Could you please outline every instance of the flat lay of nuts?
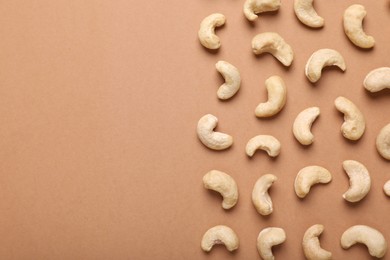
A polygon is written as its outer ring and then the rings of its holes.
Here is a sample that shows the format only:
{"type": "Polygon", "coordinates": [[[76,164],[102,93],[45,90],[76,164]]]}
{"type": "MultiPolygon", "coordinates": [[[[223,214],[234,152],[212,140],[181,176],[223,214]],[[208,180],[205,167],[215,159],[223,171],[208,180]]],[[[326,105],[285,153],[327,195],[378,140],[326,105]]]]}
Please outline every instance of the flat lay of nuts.
{"type": "Polygon", "coordinates": [[[206,114],[198,121],[197,130],[198,137],[203,144],[207,147],[214,150],[221,150],[229,148],[233,143],[233,139],[230,135],[223,133],[219,132],[215,132],[214,129],[217,126],[218,120],[215,116],[210,114],[206,114]]]}
{"type": "Polygon", "coordinates": [[[201,248],[206,252],[210,252],[214,245],[219,244],[224,244],[227,249],[230,252],[235,250],[238,249],[239,245],[239,241],[238,237],[234,231],[231,228],[224,225],[220,225],[212,227],[208,230],[207,230],[202,239],[201,244],[201,248]]]}
{"type": "Polygon", "coordinates": [[[364,165],[359,162],[352,160],[347,160],[343,162],[343,167],[349,178],[350,186],[348,190],[342,195],[344,199],[350,202],[357,202],[363,199],[367,194],[370,190],[371,186],[371,178],[369,173],[367,169],[364,165]]]}
{"type": "Polygon", "coordinates": [[[296,195],[300,198],[304,198],[309,192],[312,186],[319,183],[323,184],[327,184],[328,183],[332,180],[332,176],[330,172],[326,169],[320,166],[307,166],[300,170],[295,178],[294,187],[296,195]]]}
{"type": "Polygon", "coordinates": [[[369,72],[366,76],[364,80],[363,84],[365,88],[366,89],[371,92],[376,92],[380,91],[384,89],[390,89],[390,67],[380,67],[369,72]]]}
{"type": "Polygon", "coordinates": [[[255,184],[252,193],[252,201],[258,213],[262,215],[268,215],[272,213],[273,211],[273,204],[268,192],[268,190],[271,186],[277,179],[278,178],[274,175],[270,174],[265,174],[258,179],[255,184]]]}
{"type": "Polygon", "coordinates": [[[267,102],[261,103],[256,107],[255,112],[256,117],[270,117],[276,114],[281,111],[284,106],[286,102],[287,96],[287,90],[284,82],[281,77],[277,76],[270,76],[265,82],[268,94],[268,98],[267,102]]]}
{"type": "Polygon", "coordinates": [[[270,157],[275,157],[279,155],[281,149],[281,145],[279,141],[274,137],[270,135],[259,135],[254,137],[249,140],[246,146],[246,154],[250,157],[254,156],[255,151],[259,149],[262,150],[266,151],[267,153],[270,157]]]}
{"type": "Polygon", "coordinates": [[[202,20],[199,31],[198,32],[198,37],[200,41],[200,42],[205,48],[212,49],[212,50],[220,48],[221,45],[219,37],[215,34],[215,28],[224,25],[226,21],[226,19],[224,15],[219,13],[213,13],[202,20]]]}
{"type": "Polygon", "coordinates": [[[320,244],[319,237],[322,233],[324,229],[324,226],[320,224],[316,224],[308,228],[305,233],[303,238],[302,245],[305,257],[309,260],[328,260],[332,258],[332,253],[322,248],[321,248],[320,244]]]}
{"type": "Polygon", "coordinates": [[[390,197],[390,180],[388,181],[384,184],[383,189],[385,194],[390,197]]]}
{"type": "Polygon", "coordinates": [[[263,260],[274,260],[275,258],[272,251],[272,247],[283,243],[286,239],[286,235],[285,231],[281,228],[275,227],[267,227],[269,228],[264,228],[259,234],[257,240],[257,248],[260,255],[263,260]]]}
{"type": "Polygon", "coordinates": [[[390,160],[390,124],[388,124],[382,128],[376,139],[376,146],[377,150],[382,157],[388,160],[390,160]]]}
{"type": "Polygon", "coordinates": [[[293,133],[296,139],[303,145],[308,145],[312,144],[314,140],[314,136],[311,131],[311,127],[316,118],[320,115],[320,109],[317,107],[309,107],[298,114],[293,124],[293,133]]]}
{"type": "Polygon", "coordinates": [[[216,170],[212,170],[205,174],[203,178],[203,183],[205,188],[218,192],[222,195],[223,199],[222,206],[225,209],[229,209],[235,206],[238,200],[238,190],[237,185],[234,179],[229,175],[223,172],[216,170]]]}
{"type": "Polygon", "coordinates": [[[335,99],[335,105],[337,109],[344,114],[344,122],[341,127],[341,131],[344,137],[350,140],[354,141],[360,139],[364,133],[365,129],[365,118],[361,112],[353,102],[346,98],[341,96],[335,99]]]}
{"type": "Polygon", "coordinates": [[[310,27],[315,28],[320,28],[324,26],[324,19],[318,15],[313,6],[313,0],[295,0],[294,3],[294,11],[298,19],[304,24],[310,27]]]}
{"type": "Polygon", "coordinates": [[[246,0],[244,4],[243,9],[244,14],[249,21],[253,21],[257,19],[258,15],[257,14],[265,12],[275,11],[279,9],[281,5],[281,0],[246,0]]]}
{"type": "Polygon", "coordinates": [[[216,66],[217,71],[222,75],[225,80],[225,83],[220,86],[217,92],[217,95],[219,99],[224,100],[228,99],[235,95],[238,90],[239,90],[241,83],[241,79],[240,74],[237,68],[231,64],[225,61],[218,61],[215,66],[216,66]]]}

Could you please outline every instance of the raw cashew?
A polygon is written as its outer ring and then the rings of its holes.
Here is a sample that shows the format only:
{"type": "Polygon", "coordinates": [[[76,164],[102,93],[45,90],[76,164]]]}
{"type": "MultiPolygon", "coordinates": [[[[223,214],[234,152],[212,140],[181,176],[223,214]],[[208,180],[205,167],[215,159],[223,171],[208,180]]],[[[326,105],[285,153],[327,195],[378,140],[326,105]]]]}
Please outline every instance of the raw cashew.
{"type": "Polygon", "coordinates": [[[313,7],[313,0],[295,0],[294,3],[294,10],[297,17],[302,23],[310,27],[314,28],[318,28],[323,27],[324,23],[324,19],[318,15],[314,8],[313,7]]]}
{"type": "Polygon", "coordinates": [[[267,260],[274,260],[274,256],[272,252],[272,247],[276,245],[282,244],[286,239],[286,235],[285,231],[281,228],[275,227],[270,227],[263,229],[259,234],[257,240],[257,248],[260,255],[262,259],[267,260]]]}
{"type": "Polygon", "coordinates": [[[215,27],[219,27],[225,24],[226,20],[225,16],[223,14],[217,13],[213,13],[202,20],[199,31],[198,32],[198,37],[200,41],[203,46],[209,49],[218,49],[221,45],[219,37],[215,34],[215,27]]]}
{"type": "Polygon", "coordinates": [[[341,131],[344,137],[350,140],[359,140],[364,133],[365,129],[365,119],[363,115],[356,105],[346,98],[341,96],[335,99],[335,105],[337,109],[344,114],[344,122],[341,127],[341,131]]]}
{"type": "Polygon", "coordinates": [[[280,152],[281,146],[280,142],[274,137],[270,135],[259,135],[254,137],[249,140],[246,146],[246,154],[250,157],[252,157],[256,150],[260,149],[261,150],[265,150],[269,156],[274,157],[278,156],[280,152]]]}
{"type": "Polygon", "coordinates": [[[339,67],[342,71],[346,71],[346,67],[344,59],[338,51],[331,49],[320,49],[312,54],[308,60],[305,69],[305,73],[308,79],[313,83],[317,82],[320,78],[322,73],[322,69],[327,66],[335,66],[339,67]]]}
{"type": "Polygon", "coordinates": [[[273,55],[277,59],[285,66],[290,66],[293,60],[294,54],[292,49],[279,34],[272,32],[264,32],[266,33],[261,33],[255,36],[252,40],[252,48],[253,52],[257,55],[267,52],[273,55]]]}
{"type": "Polygon", "coordinates": [[[229,209],[233,207],[237,203],[238,199],[238,190],[237,185],[233,178],[229,175],[223,172],[217,170],[213,170],[205,174],[203,178],[204,187],[207,189],[213,190],[218,192],[222,195],[223,199],[222,206],[225,209],[229,209]]]}
{"type": "Polygon", "coordinates": [[[222,225],[218,225],[209,229],[204,235],[202,239],[201,246],[202,249],[207,252],[211,251],[212,247],[216,244],[221,244],[225,245],[228,251],[232,251],[236,250],[239,246],[239,240],[235,232],[230,228],[226,226],[222,225]]]}
{"type": "Polygon", "coordinates": [[[272,201],[268,193],[268,190],[271,186],[277,179],[278,178],[274,175],[270,174],[265,174],[258,179],[254,186],[252,193],[252,201],[258,213],[262,215],[267,215],[271,214],[273,210],[273,206],[272,201]]]}
{"type": "Polygon", "coordinates": [[[355,225],[346,230],[342,235],[341,240],[341,245],[345,250],[357,243],[361,243],[366,245],[368,249],[370,255],[378,258],[382,258],[385,254],[387,250],[387,242],[385,238],[382,233],[375,229],[365,225],[355,225]]]}
{"type": "Polygon", "coordinates": [[[363,84],[366,89],[371,92],[377,92],[387,88],[390,89],[390,67],[380,67],[369,72],[365,78],[363,84]]]}
{"type": "Polygon", "coordinates": [[[317,107],[311,107],[306,109],[299,113],[294,122],[293,127],[293,133],[296,139],[303,145],[309,145],[313,143],[314,139],[314,137],[311,131],[311,127],[316,118],[320,115],[320,109],[317,107]]]}
{"type": "Polygon", "coordinates": [[[197,133],[200,140],[205,146],[211,149],[216,150],[221,150],[226,149],[233,144],[233,138],[229,135],[224,133],[218,132],[214,132],[213,129],[217,126],[218,120],[216,116],[209,114],[205,114],[198,122],[197,129],[197,133]]]}
{"type": "Polygon", "coordinates": [[[268,94],[268,101],[264,103],[260,103],[255,110],[255,115],[258,117],[269,117],[274,115],[278,113],[284,106],[286,102],[287,90],[284,81],[278,76],[270,76],[265,82],[268,94]]]}
{"type": "Polygon", "coordinates": [[[386,195],[390,197],[390,180],[388,181],[384,184],[383,189],[386,195]]]}
{"type": "Polygon", "coordinates": [[[388,160],[390,160],[390,124],[389,124],[384,127],[381,130],[376,139],[376,144],[377,150],[382,157],[388,160]]]}
{"type": "Polygon", "coordinates": [[[326,169],[322,167],[318,166],[307,166],[299,171],[296,177],[294,185],[295,191],[295,192],[299,198],[304,198],[309,192],[312,185],[319,183],[325,184],[330,182],[332,179],[331,173],[326,169]]]}
{"type": "Polygon", "coordinates": [[[350,6],[345,10],[343,18],[344,29],[345,33],[352,43],[359,47],[364,48],[372,48],[375,43],[374,37],[366,35],[362,27],[363,20],[367,13],[364,6],[357,4],[355,4],[350,6]]]}
{"type": "Polygon", "coordinates": [[[275,11],[279,9],[281,5],[281,0],[246,0],[243,8],[244,14],[249,21],[255,21],[258,16],[257,14],[265,12],[275,11]]]}
{"type": "Polygon", "coordinates": [[[350,183],[350,187],[343,195],[344,199],[350,202],[357,202],[363,199],[367,194],[370,190],[371,184],[371,180],[370,175],[368,171],[364,165],[356,161],[352,160],[347,160],[343,162],[343,167],[349,178],[350,183]]]}
{"type": "Polygon", "coordinates": [[[316,224],[307,229],[307,230],[304,235],[302,243],[303,249],[306,259],[311,260],[328,260],[332,258],[332,253],[328,251],[321,248],[319,238],[318,238],[322,233],[324,229],[324,226],[320,224],[316,224]]]}
{"type": "Polygon", "coordinates": [[[218,98],[224,100],[228,99],[235,95],[238,90],[239,90],[241,82],[241,79],[240,74],[237,68],[231,64],[225,61],[218,61],[215,66],[218,72],[221,73],[225,80],[225,83],[218,88],[217,94],[218,98]]]}

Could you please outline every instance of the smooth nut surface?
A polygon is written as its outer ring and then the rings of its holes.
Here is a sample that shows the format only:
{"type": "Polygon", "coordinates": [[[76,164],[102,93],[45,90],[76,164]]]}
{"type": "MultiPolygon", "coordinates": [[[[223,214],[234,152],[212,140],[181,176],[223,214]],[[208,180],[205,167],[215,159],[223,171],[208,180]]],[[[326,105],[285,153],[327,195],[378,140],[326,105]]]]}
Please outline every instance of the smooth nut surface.
{"type": "Polygon", "coordinates": [[[352,160],[347,160],[343,162],[343,167],[349,178],[350,186],[348,190],[342,195],[344,199],[350,202],[357,202],[363,199],[367,194],[370,190],[371,186],[371,180],[370,175],[367,169],[364,165],[359,162],[352,160]]]}
{"type": "Polygon", "coordinates": [[[390,197],[390,180],[388,181],[384,184],[383,189],[385,194],[390,197]]]}
{"type": "Polygon", "coordinates": [[[308,228],[305,233],[303,238],[302,245],[305,257],[309,260],[328,260],[332,258],[332,253],[322,248],[321,248],[320,244],[319,237],[322,233],[324,229],[324,225],[317,224],[308,228]]]}
{"type": "Polygon", "coordinates": [[[314,136],[311,131],[311,129],[312,125],[315,120],[320,114],[320,109],[317,107],[311,107],[306,109],[299,113],[295,120],[293,124],[293,133],[296,139],[303,145],[308,145],[312,144],[314,140],[314,136]]]}
{"type": "Polygon", "coordinates": [[[265,12],[275,11],[279,9],[281,5],[281,0],[246,0],[244,4],[243,9],[244,14],[249,21],[255,21],[258,16],[257,14],[265,12]]]}
{"type": "Polygon", "coordinates": [[[200,42],[205,48],[212,49],[216,49],[220,48],[221,45],[219,37],[215,34],[215,28],[224,25],[226,21],[226,19],[224,15],[219,13],[213,13],[202,20],[199,31],[198,32],[198,37],[200,41],[200,42]]]}
{"type": "Polygon", "coordinates": [[[253,156],[256,150],[265,150],[270,157],[275,157],[279,155],[281,149],[281,145],[279,141],[274,137],[270,135],[259,135],[254,137],[249,140],[246,146],[246,153],[249,157],[253,156]]]}
{"type": "Polygon", "coordinates": [[[252,201],[258,213],[262,215],[268,215],[272,213],[273,211],[273,204],[268,192],[268,190],[271,186],[277,179],[278,178],[274,175],[270,174],[265,174],[258,179],[255,184],[252,193],[252,201]]]}
{"type": "Polygon", "coordinates": [[[208,252],[212,249],[214,245],[219,244],[224,244],[228,251],[232,251],[236,250],[239,246],[239,241],[238,237],[234,231],[229,227],[222,225],[218,225],[207,230],[202,239],[201,243],[201,247],[204,251],[208,252]]]}
{"type": "Polygon", "coordinates": [[[315,28],[319,28],[324,26],[324,19],[318,15],[313,6],[313,0],[295,0],[294,3],[294,11],[298,19],[304,24],[310,27],[315,28]]]}
{"type": "Polygon", "coordinates": [[[206,114],[198,121],[197,130],[198,137],[203,144],[207,147],[214,150],[221,150],[229,148],[233,143],[233,138],[229,135],[224,133],[218,132],[214,132],[214,128],[217,126],[218,120],[215,116],[210,114],[206,114]]]}
{"type": "Polygon", "coordinates": [[[225,83],[220,86],[217,92],[217,95],[219,99],[224,100],[228,99],[232,97],[236,94],[240,87],[241,83],[241,79],[240,74],[237,68],[231,64],[225,61],[218,61],[215,66],[216,66],[217,71],[222,75],[225,81],[225,83]]]}
{"type": "Polygon", "coordinates": [[[284,82],[281,77],[277,76],[270,76],[265,82],[268,94],[268,101],[260,104],[256,107],[255,112],[256,117],[269,117],[274,115],[281,111],[284,106],[286,102],[287,96],[287,90],[284,82]]]}
{"type": "Polygon", "coordinates": [[[304,198],[309,192],[312,186],[319,183],[324,184],[329,183],[332,179],[331,173],[326,169],[320,166],[307,166],[300,170],[297,175],[294,183],[294,187],[296,195],[300,198],[304,198]]]}
{"type": "Polygon", "coordinates": [[[203,178],[204,187],[207,189],[213,190],[220,193],[223,198],[222,207],[225,209],[229,209],[235,206],[238,200],[238,188],[236,183],[234,179],[229,175],[223,172],[216,170],[212,170],[205,174],[203,178]]]}
{"type": "Polygon", "coordinates": [[[344,137],[350,140],[354,141],[360,139],[364,133],[365,129],[365,119],[362,113],[354,103],[348,99],[340,96],[341,97],[336,98],[335,103],[337,110],[344,114],[344,122],[341,127],[341,131],[344,137]]]}
{"type": "Polygon", "coordinates": [[[377,150],[382,157],[388,160],[390,160],[390,124],[388,124],[382,128],[376,139],[376,144],[377,150]]]}
{"type": "Polygon", "coordinates": [[[380,67],[369,72],[365,78],[363,84],[366,89],[371,92],[376,92],[381,91],[381,90],[390,88],[390,67],[380,67]]]}
{"type": "Polygon", "coordinates": [[[272,251],[272,247],[283,243],[286,239],[286,235],[285,231],[281,228],[275,227],[267,227],[269,228],[264,228],[259,234],[257,240],[257,248],[260,255],[263,260],[273,260],[275,259],[272,251]]]}

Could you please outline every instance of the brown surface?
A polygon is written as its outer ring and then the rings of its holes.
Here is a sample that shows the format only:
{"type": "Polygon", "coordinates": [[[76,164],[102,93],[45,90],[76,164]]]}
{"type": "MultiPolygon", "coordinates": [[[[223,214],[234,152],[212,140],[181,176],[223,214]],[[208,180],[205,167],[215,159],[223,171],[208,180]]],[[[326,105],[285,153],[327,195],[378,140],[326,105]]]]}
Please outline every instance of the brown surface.
{"type": "Polygon", "coordinates": [[[382,186],[390,177],[390,162],[383,160],[376,152],[374,140],[381,127],[390,122],[390,92],[372,96],[363,90],[362,82],[367,72],[376,67],[390,65],[390,5],[388,0],[361,0],[368,12],[364,25],[366,32],[376,38],[374,50],[363,51],[353,46],[343,33],[341,18],[344,10],[356,1],[315,1],[317,10],[327,23],[322,30],[312,30],[301,24],[294,15],[291,1],[283,1],[280,11],[275,14],[264,14],[252,25],[245,20],[242,11],[243,1],[213,0],[127,1],[14,0],[2,2],[0,9],[0,253],[0,259],[259,259],[255,244],[259,231],[266,226],[280,226],[287,232],[287,242],[274,251],[278,259],[302,259],[301,239],[306,229],[313,224],[320,223],[326,227],[321,242],[324,248],[333,252],[335,259],[370,259],[364,246],[355,246],[347,251],[340,248],[339,239],[344,230],[353,224],[366,224],[380,229],[390,241],[390,199],[384,196],[382,186]],[[277,31],[295,50],[295,58],[292,67],[286,70],[270,54],[255,58],[249,45],[253,36],[264,31],[277,31]],[[355,159],[365,164],[372,174],[372,190],[362,202],[352,205],[345,202],[340,195],[348,188],[348,180],[340,165],[344,159],[355,159]],[[327,70],[316,86],[310,84],[303,74],[305,62],[314,50],[325,47],[337,49],[344,55],[348,69],[344,74],[336,69],[327,70]],[[363,138],[356,143],[347,142],[340,134],[342,116],[332,104],[338,95],[345,96],[357,104],[366,116],[367,128],[363,138]],[[285,79],[288,89],[287,106],[272,120],[257,119],[254,115],[255,106],[266,99],[264,80],[275,73],[285,79]],[[224,170],[236,179],[240,191],[239,203],[230,211],[222,210],[220,197],[202,187],[202,176],[211,169],[224,170]],[[212,113],[220,119],[218,129],[234,136],[235,143],[229,151],[215,152],[207,149],[198,141],[195,130],[198,119],[206,113],[212,113]],[[333,172],[333,181],[328,185],[315,187],[306,199],[300,201],[293,192],[293,182],[298,169],[311,164],[320,164],[333,172]],[[222,247],[216,247],[209,255],[200,250],[201,237],[206,230],[217,224],[227,224],[237,232],[241,245],[236,253],[230,254],[222,247]],[[198,43],[197,32],[200,21],[214,11],[226,14],[227,24],[217,32],[223,44],[219,52],[210,54],[198,43]],[[241,90],[231,101],[221,102],[215,96],[222,79],[213,66],[221,58],[239,67],[243,80],[241,90]],[[251,203],[252,186],[260,175],[273,172],[279,179],[271,190],[275,211],[270,217],[261,217],[251,203]],[[304,108],[315,105],[321,107],[321,116],[314,124],[315,143],[306,149],[295,141],[291,129],[294,118],[304,108]],[[274,161],[259,151],[251,160],[245,155],[244,148],[247,141],[256,134],[273,134],[282,142],[281,155],[274,161]]]}

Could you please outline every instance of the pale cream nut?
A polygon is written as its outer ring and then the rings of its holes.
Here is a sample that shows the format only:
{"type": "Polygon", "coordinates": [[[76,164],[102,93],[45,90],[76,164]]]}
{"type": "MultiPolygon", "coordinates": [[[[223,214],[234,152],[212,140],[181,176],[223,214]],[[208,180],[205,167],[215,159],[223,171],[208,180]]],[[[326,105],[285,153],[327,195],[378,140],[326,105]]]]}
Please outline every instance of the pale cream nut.
{"type": "Polygon", "coordinates": [[[275,227],[267,227],[269,228],[264,228],[259,234],[257,240],[257,248],[260,255],[263,260],[274,260],[275,258],[272,251],[272,247],[283,243],[286,239],[286,235],[285,231],[281,228],[275,227]]]}
{"type": "Polygon", "coordinates": [[[314,140],[314,136],[311,131],[311,129],[312,125],[315,120],[320,114],[320,109],[317,107],[310,107],[306,109],[299,113],[294,122],[293,127],[293,133],[296,139],[303,145],[308,145],[312,144],[314,140]]]}
{"type": "Polygon", "coordinates": [[[335,66],[339,67],[342,71],[346,71],[346,65],[344,59],[338,51],[331,49],[320,49],[312,54],[308,60],[306,64],[305,70],[305,74],[310,82],[314,83],[318,81],[321,77],[322,73],[322,69],[327,66],[335,66]]]}
{"type": "Polygon", "coordinates": [[[271,186],[277,179],[278,178],[274,175],[270,174],[265,174],[258,179],[255,184],[252,193],[252,201],[254,206],[259,214],[264,215],[268,215],[272,213],[273,211],[273,204],[268,192],[268,190],[271,186]]]}
{"type": "Polygon", "coordinates": [[[384,184],[383,189],[385,194],[390,197],[390,180],[388,181],[384,184]]]}
{"type": "Polygon", "coordinates": [[[244,4],[243,9],[244,14],[249,21],[255,21],[258,16],[257,14],[265,12],[275,11],[279,9],[281,5],[281,0],[246,0],[244,4]]]}
{"type": "Polygon", "coordinates": [[[218,120],[215,116],[210,114],[206,114],[198,121],[197,130],[198,137],[203,144],[207,147],[214,150],[221,150],[229,148],[233,143],[233,139],[230,135],[223,133],[219,132],[215,132],[214,129],[217,126],[218,120]]]}
{"type": "Polygon", "coordinates": [[[295,0],[294,3],[294,10],[297,17],[302,23],[310,27],[315,28],[319,28],[324,26],[324,19],[318,15],[313,6],[313,0],[295,0]]]}
{"type": "Polygon", "coordinates": [[[335,99],[335,105],[337,109],[344,114],[344,122],[341,127],[341,131],[343,136],[348,139],[354,141],[360,139],[364,133],[365,129],[365,119],[363,114],[353,102],[346,98],[341,96],[335,99]]]}
{"type": "Polygon", "coordinates": [[[286,102],[287,96],[287,89],[284,82],[281,77],[277,76],[270,76],[265,82],[268,94],[268,98],[267,102],[261,103],[256,107],[255,112],[256,117],[269,117],[274,115],[281,111],[284,106],[286,102]]]}
{"type": "Polygon", "coordinates": [[[278,156],[280,152],[281,146],[280,142],[274,137],[270,135],[259,135],[254,137],[249,140],[246,146],[246,154],[250,157],[254,156],[255,151],[259,149],[262,150],[266,151],[267,153],[270,157],[274,157],[278,156]]]}
{"type": "Polygon", "coordinates": [[[202,20],[199,31],[198,32],[198,37],[200,41],[200,42],[205,48],[212,49],[216,49],[220,48],[221,45],[219,37],[215,34],[215,28],[224,25],[226,21],[226,19],[224,15],[219,13],[213,13],[202,20]]]}
{"type": "Polygon", "coordinates": [[[225,209],[229,209],[235,206],[238,200],[238,188],[236,183],[234,179],[229,175],[223,172],[216,170],[212,170],[204,175],[203,180],[204,187],[207,189],[213,190],[220,193],[223,198],[222,207],[225,209]]]}
{"type": "Polygon", "coordinates": [[[371,186],[371,180],[370,175],[367,169],[364,165],[359,162],[352,160],[347,160],[343,162],[343,167],[349,178],[350,186],[348,190],[342,195],[344,199],[350,202],[357,202],[363,199],[367,194],[370,190],[371,186]]]}
{"type": "Polygon", "coordinates": [[[231,64],[225,61],[218,61],[215,66],[216,66],[217,71],[222,75],[225,80],[225,83],[220,86],[217,92],[217,95],[219,99],[224,100],[228,99],[234,96],[240,88],[241,80],[240,74],[237,68],[231,64]]]}
{"type": "Polygon", "coordinates": [[[390,67],[380,67],[369,72],[365,78],[363,84],[366,89],[371,92],[377,92],[387,88],[388,89],[390,89],[390,67]]]}
{"type": "Polygon", "coordinates": [[[376,139],[376,144],[377,150],[382,157],[388,160],[390,160],[390,124],[388,124],[382,128],[376,139]]]}
{"type": "Polygon", "coordinates": [[[305,257],[309,260],[328,260],[332,259],[332,253],[322,248],[321,248],[320,244],[319,237],[322,233],[324,229],[324,226],[320,224],[316,224],[307,229],[305,233],[303,238],[302,245],[305,257]]]}
{"type": "Polygon", "coordinates": [[[219,225],[209,229],[204,235],[201,242],[201,247],[204,251],[208,252],[212,249],[214,245],[219,244],[224,244],[228,251],[233,251],[239,248],[239,240],[235,232],[229,227],[223,225],[219,225]]]}
{"type": "Polygon", "coordinates": [[[294,185],[296,195],[300,198],[304,198],[309,192],[311,187],[312,186],[319,183],[324,184],[329,183],[332,179],[331,173],[326,169],[320,166],[307,166],[299,171],[296,177],[294,185]]]}

